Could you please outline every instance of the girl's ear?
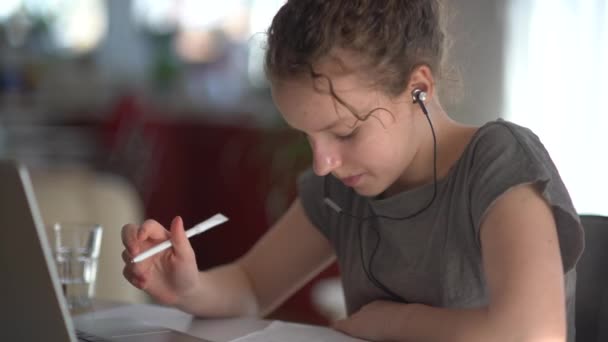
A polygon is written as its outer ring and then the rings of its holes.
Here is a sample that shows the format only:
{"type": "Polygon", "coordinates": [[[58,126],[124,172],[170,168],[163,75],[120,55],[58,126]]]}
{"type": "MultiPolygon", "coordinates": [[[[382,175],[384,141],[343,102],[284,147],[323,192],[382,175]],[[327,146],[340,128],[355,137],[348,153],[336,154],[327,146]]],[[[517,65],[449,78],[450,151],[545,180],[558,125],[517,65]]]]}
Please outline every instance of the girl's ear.
{"type": "Polygon", "coordinates": [[[411,96],[416,88],[426,93],[426,101],[429,101],[433,99],[435,92],[435,83],[434,79],[433,74],[429,66],[425,65],[420,65],[413,70],[411,75],[409,81],[408,85],[406,89],[407,96],[411,96]]]}

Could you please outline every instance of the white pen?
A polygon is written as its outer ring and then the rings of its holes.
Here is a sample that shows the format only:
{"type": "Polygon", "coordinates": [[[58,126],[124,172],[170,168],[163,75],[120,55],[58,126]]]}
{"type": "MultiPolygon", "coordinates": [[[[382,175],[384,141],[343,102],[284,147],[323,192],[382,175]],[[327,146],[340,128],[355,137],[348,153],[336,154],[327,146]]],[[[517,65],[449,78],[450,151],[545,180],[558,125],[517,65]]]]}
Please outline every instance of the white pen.
{"type": "MultiPolygon", "coordinates": [[[[185,233],[188,239],[193,236],[204,232],[214,227],[227,221],[229,219],[221,214],[217,214],[189,229],[185,233]]],[[[136,263],[144,260],[149,257],[154,255],[172,246],[171,240],[167,240],[143,252],[132,259],[131,263],[136,263]]]]}

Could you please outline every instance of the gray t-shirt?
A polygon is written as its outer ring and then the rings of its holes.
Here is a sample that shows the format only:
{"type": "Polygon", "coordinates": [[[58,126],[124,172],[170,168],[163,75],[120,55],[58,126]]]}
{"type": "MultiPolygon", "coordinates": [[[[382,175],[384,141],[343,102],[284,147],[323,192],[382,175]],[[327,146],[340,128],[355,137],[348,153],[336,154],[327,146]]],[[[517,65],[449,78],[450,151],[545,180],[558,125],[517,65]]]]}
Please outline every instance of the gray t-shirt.
{"type": "Polygon", "coordinates": [[[421,209],[433,197],[434,185],[430,184],[381,199],[361,196],[332,176],[320,177],[308,170],[299,177],[299,196],[309,219],[328,239],[334,248],[340,270],[348,314],[353,313],[369,302],[380,299],[391,299],[387,292],[376,286],[366,274],[366,270],[384,286],[410,303],[421,303],[436,307],[457,308],[481,307],[488,304],[488,291],[483,269],[479,234],[481,221],[486,210],[500,195],[516,185],[527,183],[535,184],[552,208],[556,223],[566,282],[566,300],[568,320],[568,341],[574,341],[574,300],[576,276],[575,265],[583,250],[583,232],[580,220],[557,170],[543,145],[532,131],[515,124],[499,119],[479,128],[459,159],[452,167],[445,178],[438,180],[436,197],[429,208],[412,218],[403,220],[393,220],[378,218],[359,220],[338,213],[322,202],[326,194],[346,212],[364,218],[373,215],[404,217],[421,209]]]}

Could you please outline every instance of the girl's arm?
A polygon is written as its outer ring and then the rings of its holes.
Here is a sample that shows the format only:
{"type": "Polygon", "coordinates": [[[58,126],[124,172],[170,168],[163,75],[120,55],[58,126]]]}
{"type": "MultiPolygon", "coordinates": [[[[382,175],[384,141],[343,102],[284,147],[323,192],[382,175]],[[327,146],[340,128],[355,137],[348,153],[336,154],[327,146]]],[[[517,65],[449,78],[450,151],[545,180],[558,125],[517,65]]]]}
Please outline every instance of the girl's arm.
{"type": "Polygon", "coordinates": [[[371,340],[423,341],[566,341],[566,321],[564,276],[555,221],[550,207],[534,186],[527,184],[518,186],[499,197],[487,211],[480,232],[484,270],[489,290],[490,301],[487,307],[475,309],[445,309],[416,304],[403,304],[387,302],[373,302],[348,319],[335,323],[338,329],[350,334],[371,340]]]}
{"type": "Polygon", "coordinates": [[[264,316],[272,311],[332,262],[335,258],[332,248],[327,239],[309,221],[299,200],[296,200],[288,210],[261,238],[243,257],[236,261],[199,274],[199,284],[190,295],[182,297],[177,305],[183,310],[202,317],[222,317],[248,315],[264,316]]]}

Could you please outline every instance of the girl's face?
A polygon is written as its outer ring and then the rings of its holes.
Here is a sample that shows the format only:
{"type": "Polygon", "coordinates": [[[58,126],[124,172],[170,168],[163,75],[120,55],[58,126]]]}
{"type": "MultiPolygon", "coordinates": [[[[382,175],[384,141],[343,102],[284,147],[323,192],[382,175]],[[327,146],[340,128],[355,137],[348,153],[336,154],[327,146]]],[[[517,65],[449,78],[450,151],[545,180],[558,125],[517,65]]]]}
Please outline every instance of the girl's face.
{"type": "Polygon", "coordinates": [[[391,98],[379,90],[366,85],[362,80],[352,73],[348,75],[334,76],[320,68],[319,72],[330,77],[336,94],[362,118],[373,111],[372,116],[364,121],[358,120],[348,108],[338,102],[329,92],[329,82],[324,78],[313,80],[309,77],[296,80],[279,81],[272,84],[272,93],[275,104],[288,124],[295,129],[305,133],[312,148],[314,172],[321,177],[330,173],[363,196],[376,196],[395,184],[407,170],[419,149],[419,139],[413,118],[415,106],[412,102],[409,88],[399,97],[391,98]]]}

